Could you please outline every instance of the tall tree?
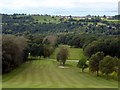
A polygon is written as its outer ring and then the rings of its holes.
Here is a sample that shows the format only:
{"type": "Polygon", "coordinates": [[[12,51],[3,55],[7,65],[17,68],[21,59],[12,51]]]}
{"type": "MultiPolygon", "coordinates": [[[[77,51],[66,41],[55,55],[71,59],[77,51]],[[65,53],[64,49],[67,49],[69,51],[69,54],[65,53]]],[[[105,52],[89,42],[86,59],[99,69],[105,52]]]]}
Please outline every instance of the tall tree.
{"type": "Polygon", "coordinates": [[[89,65],[90,69],[90,71],[95,72],[96,72],[98,77],[99,73],[99,63],[104,57],[104,53],[102,52],[97,52],[97,53],[92,55],[90,59],[89,65]]]}

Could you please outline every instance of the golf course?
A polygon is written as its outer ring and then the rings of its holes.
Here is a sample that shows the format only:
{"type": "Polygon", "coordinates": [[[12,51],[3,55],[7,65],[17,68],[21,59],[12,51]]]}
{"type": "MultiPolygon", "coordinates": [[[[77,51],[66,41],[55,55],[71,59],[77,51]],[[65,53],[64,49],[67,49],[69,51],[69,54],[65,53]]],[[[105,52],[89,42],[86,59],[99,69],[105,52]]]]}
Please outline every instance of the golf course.
{"type": "Polygon", "coordinates": [[[100,0],[1,0],[0,6],[4,9],[0,13],[0,26],[1,30],[0,39],[0,45],[1,65],[0,70],[1,78],[0,88],[3,90],[36,90],[49,90],[47,89],[64,90],[69,89],[73,90],[77,89],[78,90],[120,90],[120,27],[120,14],[118,13],[120,4],[117,0],[108,0],[104,1],[100,0]]]}
{"type": "Polygon", "coordinates": [[[47,60],[36,60],[34,61],[28,62],[24,64],[20,67],[13,71],[7,75],[3,76],[3,88],[115,88],[119,87],[116,85],[118,84],[117,81],[109,80],[107,80],[103,78],[95,76],[94,77],[88,73],[87,72],[81,73],[79,68],[78,68],[74,65],[77,63],[69,62],[67,63],[66,68],[62,68],[58,67],[58,63],[55,62],[57,61],[47,60]]]}
{"type": "MultiPolygon", "coordinates": [[[[76,60],[70,60],[66,61],[66,65],[61,67],[59,66],[59,62],[57,62],[57,60],[53,58],[54,59],[46,59],[34,60],[28,61],[21,65],[21,66],[14,70],[9,73],[4,74],[3,77],[2,87],[5,88],[117,88],[118,86],[118,82],[116,81],[111,79],[107,80],[105,78],[101,77],[97,77],[96,75],[90,74],[88,69],[85,69],[85,72],[81,72],[81,69],[77,67],[76,68],[77,62],[77,58],[75,58],[76,60]]],[[[73,52],[77,50],[78,51],[79,53],[76,52],[76,55],[72,56],[70,54],[69,58],[75,59],[74,58],[74,56],[79,58],[78,55],[81,56],[83,55],[80,55],[81,51],[80,53],[79,51],[82,49],[70,48],[69,47],[70,52],[72,50],[73,52]]],[[[53,56],[54,58],[55,53],[52,54],[54,54],[53,56]]]]}

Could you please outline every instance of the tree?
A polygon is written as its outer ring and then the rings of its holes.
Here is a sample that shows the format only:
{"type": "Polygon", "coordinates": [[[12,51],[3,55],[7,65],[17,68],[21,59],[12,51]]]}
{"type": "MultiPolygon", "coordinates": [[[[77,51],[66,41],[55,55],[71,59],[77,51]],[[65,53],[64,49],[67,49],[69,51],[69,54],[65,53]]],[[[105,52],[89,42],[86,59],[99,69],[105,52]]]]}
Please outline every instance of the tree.
{"type": "Polygon", "coordinates": [[[104,57],[104,59],[100,61],[99,67],[101,72],[106,75],[107,80],[108,79],[108,75],[114,71],[115,64],[114,59],[114,58],[108,55],[109,56],[104,57]]]}
{"type": "Polygon", "coordinates": [[[66,60],[68,57],[68,49],[65,47],[61,47],[57,55],[57,61],[59,61],[61,66],[61,64],[64,65],[65,65],[66,60]]]}
{"type": "Polygon", "coordinates": [[[57,38],[58,37],[54,36],[48,35],[50,36],[47,36],[43,39],[42,44],[44,45],[44,49],[43,53],[44,51],[43,56],[46,57],[50,57],[50,55],[54,52],[55,48],[57,45],[57,38]]]}
{"type": "Polygon", "coordinates": [[[30,52],[31,56],[42,56],[43,54],[43,52],[44,48],[42,44],[33,43],[30,48],[30,52]]]}
{"type": "Polygon", "coordinates": [[[44,58],[49,57],[50,57],[51,53],[50,47],[46,46],[47,45],[44,45],[43,56],[44,58]]]}
{"type": "Polygon", "coordinates": [[[53,35],[48,35],[50,36],[47,36],[44,38],[42,43],[47,45],[56,46],[57,42],[57,37],[53,35]]]}
{"type": "Polygon", "coordinates": [[[77,65],[77,67],[81,68],[83,73],[84,71],[84,69],[88,67],[87,62],[87,60],[83,58],[80,60],[79,61],[77,65]]]}
{"type": "Polygon", "coordinates": [[[90,57],[94,54],[100,51],[101,51],[105,50],[106,46],[102,40],[96,40],[98,41],[94,41],[89,44],[85,47],[84,52],[86,56],[90,57]]]}
{"type": "Polygon", "coordinates": [[[20,65],[27,60],[23,60],[26,59],[27,55],[26,54],[27,52],[26,51],[27,43],[25,38],[23,37],[18,37],[11,35],[3,35],[2,42],[2,72],[5,73],[10,71],[20,65]]]}
{"type": "Polygon", "coordinates": [[[95,72],[97,72],[97,77],[99,74],[99,63],[104,57],[104,53],[102,52],[97,52],[97,53],[92,55],[90,59],[89,65],[90,69],[90,71],[95,72]]]}
{"type": "Polygon", "coordinates": [[[118,72],[119,74],[120,68],[119,69],[120,66],[120,59],[119,59],[116,57],[112,58],[114,59],[114,63],[115,65],[114,70],[119,76],[118,72]]]}
{"type": "Polygon", "coordinates": [[[43,36],[41,35],[31,35],[27,36],[27,37],[29,45],[28,50],[29,48],[29,52],[31,56],[41,56],[39,57],[43,56],[44,49],[44,45],[42,44],[43,38],[43,36]]]}

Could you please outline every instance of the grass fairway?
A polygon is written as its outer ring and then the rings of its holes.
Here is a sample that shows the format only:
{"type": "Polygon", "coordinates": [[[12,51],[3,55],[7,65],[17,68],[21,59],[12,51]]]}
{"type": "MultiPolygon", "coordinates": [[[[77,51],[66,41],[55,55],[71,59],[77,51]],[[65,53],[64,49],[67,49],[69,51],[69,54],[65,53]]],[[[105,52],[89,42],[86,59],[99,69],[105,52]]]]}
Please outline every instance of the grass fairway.
{"type": "MultiPolygon", "coordinates": [[[[68,60],[79,60],[83,57],[85,57],[83,53],[83,49],[79,48],[72,48],[66,45],[63,46],[66,46],[68,48],[69,54],[68,60]]],[[[50,58],[55,59],[56,59],[56,56],[59,50],[59,48],[57,48],[53,54],[52,54],[50,58]]]]}
{"type": "Polygon", "coordinates": [[[117,81],[109,80],[104,79],[100,77],[93,76],[88,73],[82,73],[79,71],[81,70],[76,67],[76,62],[67,62],[67,67],[69,68],[63,68],[65,69],[58,68],[58,63],[56,61],[48,60],[34,60],[29,63],[25,63],[21,66],[15,70],[10,73],[3,75],[3,88],[117,88],[118,84],[117,85],[117,81]]]}

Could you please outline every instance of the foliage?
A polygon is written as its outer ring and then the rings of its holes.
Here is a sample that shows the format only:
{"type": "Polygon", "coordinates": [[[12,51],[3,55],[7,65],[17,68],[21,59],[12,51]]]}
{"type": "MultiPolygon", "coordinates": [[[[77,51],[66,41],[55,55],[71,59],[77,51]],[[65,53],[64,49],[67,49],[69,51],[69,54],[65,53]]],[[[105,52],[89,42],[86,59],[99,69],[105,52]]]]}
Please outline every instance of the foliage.
{"type": "Polygon", "coordinates": [[[29,52],[31,56],[41,56],[39,57],[43,56],[44,58],[49,57],[50,57],[50,56],[54,51],[54,50],[56,47],[56,37],[52,36],[45,36],[47,37],[40,35],[29,35],[31,36],[27,35],[29,47],[27,48],[29,48],[29,52]]]}
{"type": "Polygon", "coordinates": [[[58,35],[58,43],[61,44],[67,44],[74,47],[80,48],[84,48],[90,43],[95,40],[99,38],[100,37],[92,34],[76,34],[78,33],[74,34],[69,33],[67,34],[58,35]]]}
{"type": "Polygon", "coordinates": [[[87,62],[87,60],[83,58],[82,57],[80,61],[79,59],[79,63],[78,61],[77,67],[81,68],[83,73],[84,71],[84,69],[88,67],[87,62]]]}
{"type": "Polygon", "coordinates": [[[104,56],[104,59],[100,61],[99,67],[101,72],[104,74],[106,74],[108,80],[108,75],[114,71],[115,63],[114,58],[110,56],[106,56],[105,58],[104,56]]]}
{"type": "Polygon", "coordinates": [[[65,47],[61,47],[57,55],[57,61],[59,61],[61,66],[61,64],[64,65],[65,65],[66,60],[68,57],[68,49],[65,47]]]}
{"type": "Polygon", "coordinates": [[[2,72],[5,73],[10,71],[18,66],[24,62],[25,62],[28,55],[28,53],[26,49],[27,45],[26,39],[23,37],[17,37],[10,35],[9,36],[3,35],[2,42],[2,72]]]}
{"type": "Polygon", "coordinates": [[[115,65],[114,70],[117,74],[119,78],[120,72],[120,59],[116,57],[114,57],[114,63],[115,65]]]}
{"type": "Polygon", "coordinates": [[[23,34],[24,32],[29,31],[33,34],[44,33],[61,33],[61,32],[65,33],[72,32],[79,33],[96,34],[113,35],[119,35],[120,33],[120,31],[116,28],[118,27],[118,23],[111,22],[103,19],[100,18],[102,17],[96,16],[91,16],[91,19],[89,19],[86,15],[86,18],[84,19],[77,20],[75,19],[71,16],[69,16],[69,18],[64,17],[60,16],[41,15],[34,15],[18,14],[9,15],[5,14],[2,14],[2,18],[3,32],[5,34],[23,34]],[[100,23],[102,24],[99,24],[100,23]]]}
{"type": "Polygon", "coordinates": [[[42,43],[43,40],[43,36],[37,35],[28,35],[27,39],[28,37],[28,43],[29,47],[28,45],[30,55],[33,56],[43,56],[44,47],[42,43]]]}
{"type": "Polygon", "coordinates": [[[101,38],[101,39],[94,41],[90,43],[85,47],[84,52],[86,56],[91,57],[92,55],[93,54],[94,54],[99,51],[102,52],[104,52],[105,55],[109,55],[113,57],[115,57],[115,56],[119,58],[120,57],[119,52],[120,54],[120,37],[118,36],[114,37],[111,37],[104,39],[101,38]]]}
{"type": "Polygon", "coordinates": [[[97,53],[92,55],[90,59],[89,65],[90,71],[95,72],[97,72],[97,77],[99,74],[99,65],[100,61],[104,58],[104,53],[102,52],[97,52],[97,53]]]}

